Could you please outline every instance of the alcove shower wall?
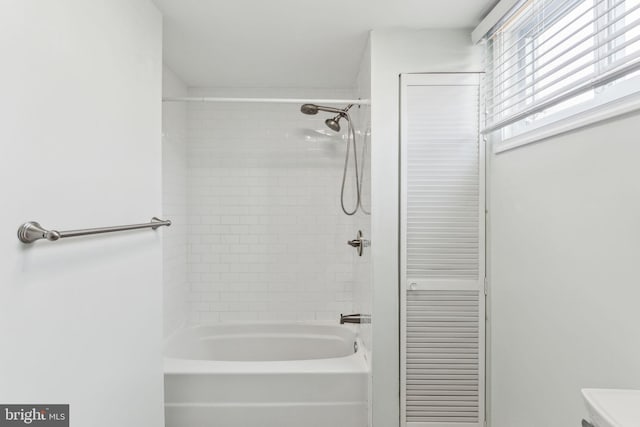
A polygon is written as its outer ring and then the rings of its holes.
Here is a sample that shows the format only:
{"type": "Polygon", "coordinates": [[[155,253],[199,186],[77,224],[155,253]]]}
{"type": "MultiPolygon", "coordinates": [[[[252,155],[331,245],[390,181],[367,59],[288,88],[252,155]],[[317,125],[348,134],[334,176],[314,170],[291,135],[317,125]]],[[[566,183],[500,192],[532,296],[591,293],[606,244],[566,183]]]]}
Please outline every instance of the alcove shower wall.
{"type": "MultiPolygon", "coordinates": [[[[355,237],[358,228],[368,229],[369,217],[359,213],[352,217],[344,215],[340,208],[340,186],[346,146],[344,139],[325,128],[323,116],[303,116],[296,104],[200,103],[188,103],[187,184],[188,214],[187,239],[188,243],[189,321],[193,323],[225,321],[337,321],[339,314],[353,311],[355,275],[356,251],[345,243],[355,237]]],[[[231,92],[191,90],[190,96],[287,97],[351,98],[354,93],[345,91],[329,91],[297,93],[278,91],[236,91],[231,92]]],[[[355,198],[351,190],[354,181],[347,180],[346,204],[350,207],[355,198]]]]}

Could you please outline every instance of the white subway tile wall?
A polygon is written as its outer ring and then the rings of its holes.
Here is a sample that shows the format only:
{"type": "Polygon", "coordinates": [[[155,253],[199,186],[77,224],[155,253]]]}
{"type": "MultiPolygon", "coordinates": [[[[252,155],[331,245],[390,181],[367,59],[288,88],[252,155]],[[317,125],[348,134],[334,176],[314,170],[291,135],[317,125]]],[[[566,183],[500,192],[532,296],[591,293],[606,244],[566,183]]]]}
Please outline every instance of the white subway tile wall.
{"type": "MultiPolygon", "coordinates": [[[[299,105],[190,103],[188,107],[188,241],[189,319],[192,323],[227,321],[336,321],[340,313],[353,312],[356,252],[345,242],[355,237],[358,228],[368,228],[369,217],[360,213],[348,217],[340,210],[340,187],[344,162],[346,132],[334,135],[322,122],[331,115],[305,116],[300,113],[299,105]]],[[[349,173],[345,194],[348,208],[354,205],[353,173],[349,173]]],[[[323,93],[324,97],[345,97],[350,95],[338,92],[323,93]]],[[[363,141],[359,135],[359,149],[363,141]]]]}

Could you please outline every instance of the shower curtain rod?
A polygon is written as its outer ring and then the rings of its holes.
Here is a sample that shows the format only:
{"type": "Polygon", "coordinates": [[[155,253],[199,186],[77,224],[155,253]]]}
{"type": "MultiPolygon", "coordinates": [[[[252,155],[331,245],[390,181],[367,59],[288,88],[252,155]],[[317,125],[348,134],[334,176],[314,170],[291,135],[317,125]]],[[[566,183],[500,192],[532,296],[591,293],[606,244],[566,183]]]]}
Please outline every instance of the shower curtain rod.
{"type": "Polygon", "coordinates": [[[306,99],[284,98],[244,98],[222,97],[164,97],[162,102],[209,102],[232,103],[264,103],[303,104],[307,103],[318,104],[345,104],[366,105],[370,105],[371,103],[369,99],[306,99]]]}

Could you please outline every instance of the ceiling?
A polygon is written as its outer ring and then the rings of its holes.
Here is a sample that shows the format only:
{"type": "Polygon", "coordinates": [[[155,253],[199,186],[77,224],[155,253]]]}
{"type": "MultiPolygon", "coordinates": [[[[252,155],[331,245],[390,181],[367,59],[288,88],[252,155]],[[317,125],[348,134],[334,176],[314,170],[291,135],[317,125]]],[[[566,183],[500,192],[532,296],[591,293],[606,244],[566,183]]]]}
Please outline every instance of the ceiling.
{"type": "Polygon", "coordinates": [[[490,9],[496,0],[239,0],[153,0],[164,15],[164,62],[191,87],[290,87],[313,88],[348,88],[354,85],[369,31],[373,29],[402,28],[473,28],[490,9]]]}

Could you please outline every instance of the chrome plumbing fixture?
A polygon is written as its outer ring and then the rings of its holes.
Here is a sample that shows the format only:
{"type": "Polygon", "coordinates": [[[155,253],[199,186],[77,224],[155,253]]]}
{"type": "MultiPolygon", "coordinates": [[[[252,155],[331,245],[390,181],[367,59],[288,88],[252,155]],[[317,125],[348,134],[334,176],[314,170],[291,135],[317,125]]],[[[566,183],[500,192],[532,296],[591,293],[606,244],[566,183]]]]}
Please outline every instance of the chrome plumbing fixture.
{"type": "Polygon", "coordinates": [[[326,126],[338,133],[341,129],[339,121],[344,117],[348,123],[347,138],[347,145],[341,188],[341,194],[340,198],[342,211],[347,215],[354,215],[359,209],[366,214],[370,214],[362,207],[362,198],[361,194],[363,178],[366,144],[366,140],[363,146],[361,160],[361,168],[358,167],[358,162],[355,129],[348,111],[356,104],[350,104],[346,107],[342,109],[307,103],[301,106],[301,113],[309,115],[316,115],[319,111],[337,114],[333,117],[325,120],[326,126]],[[353,150],[354,162],[356,202],[355,206],[352,210],[348,210],[345,206],[344,199],[344,195],[347,172],[351,148],[353,150]]]}
{"type": "Polygon", "coordinates": [[[346,108],[342,109],[336,108],[335,107],[321,106],[314,104],[307,104],[309,103],[301,105],[301,112],[308,115],[314,115],[321,111],[325,112],[342,114],[346,114],[347,112],[354,104],[349,104],[346,108]]]}
{"type": "Polygon", "coordinates": [[[48,230],[43,227],[37,222],[33,221],[27,222],[21,225],[18,230],[18,237],[21,242],[26,244],[30,244],[38,240],[45,239],[51,241],[56,241],[63,238],[85,236],[90,235],[124,231],[147,228],[156,229],[161,226],[171,226],[171,220],[162,220],[154,216],[149,223],[145,223],[128,225],[107,227],[64,231],[48,230]]]}
{"type": "Polygon", "coordinates": [[[346,315],[340,314],[340,325],[347,323],[356,324],[366,324],[371,323],[371,315],[367,314],[356,314],[350,314],[346,315]]]}
{"type": "Polygon", "coordinates": [[[339,122],[343,115],[344,114],[340,113],[335,116],[335,117],[327,119],[325,121],[326,126],[330,128],[332,130],[338,133],[341,129],[339,122]]]}
{"type": "Polygon", "coordinates": [[[348,111],[352,108],[354,104],[349,104],[346,108],[342,109],[335,108],[333,107],[321,106],[313,104],[303,104],[301,107],[301,112],[308,115],[316,115],[320,111],[332,113],[336,113],[336,116],[325,120],[325,124],[332,130],[338,133],[341,129],[339,122],[343,117],[347,117],[348,120],[350,120],[348,116],[348,111]]]}
{"type": "Polygon", "coordinates": [[[359,257],[360,255],[361,257],[363,253],[363,249],[370,246],[370,241],[363,238],[363,234],[361,230],[358,230],[357,234],[356,239],[351,240],[347,241],[347,244],[357,249],[359,257]]]}

